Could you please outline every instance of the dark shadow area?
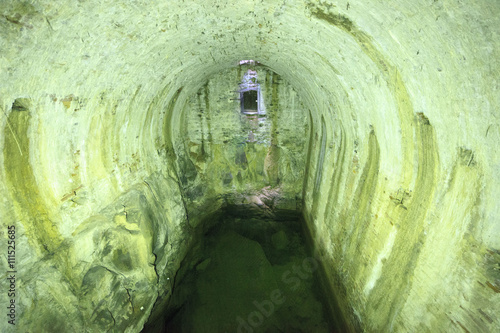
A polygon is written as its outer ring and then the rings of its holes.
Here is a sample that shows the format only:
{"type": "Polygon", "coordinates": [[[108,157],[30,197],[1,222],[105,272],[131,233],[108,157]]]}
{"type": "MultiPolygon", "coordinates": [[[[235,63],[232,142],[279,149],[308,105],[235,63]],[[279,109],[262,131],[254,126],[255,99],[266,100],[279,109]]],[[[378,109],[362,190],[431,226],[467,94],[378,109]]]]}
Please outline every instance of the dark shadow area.
{"type": "Polygon", "coordinates": [[[243,93],[242,104],[242,112],[249,111],[258,112],[258,94],[257,90],[248,90],[243,93]]]}
{"type": "Polygon", "coordinates": [[[330,294],[322,289],[318,273],[321,272],[320,263],[312,256],[304,235],[302,217],[296,212],[283,213],[273,218],[252,214],[239,207],[227,207],[217,221],[211,221],[212,227],[205,231],[199,242],[191,250],[183,261],[176,278],[171,300],[162,323],[147,324],[142,332],[344,332],[342,320],[332,316],[330,294]]]}

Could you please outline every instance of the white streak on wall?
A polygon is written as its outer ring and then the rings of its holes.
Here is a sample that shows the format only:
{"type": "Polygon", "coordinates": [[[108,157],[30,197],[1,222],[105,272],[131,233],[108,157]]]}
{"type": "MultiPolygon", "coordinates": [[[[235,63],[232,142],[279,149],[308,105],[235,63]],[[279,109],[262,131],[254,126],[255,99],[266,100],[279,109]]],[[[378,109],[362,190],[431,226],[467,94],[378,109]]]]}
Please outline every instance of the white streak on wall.
{"type": "Polygon", "coordinates": [[[373,269],[370,277],[364,288],[364,292],[366,296],[368,295],[375,285],[381,274],[382,270],[383,263],[382,261],[387,258],[390,254],[396,237],[397,231],[395,227],[390,234],[386,243],[383,249],[379,255],[376,263],[373,269]]]}

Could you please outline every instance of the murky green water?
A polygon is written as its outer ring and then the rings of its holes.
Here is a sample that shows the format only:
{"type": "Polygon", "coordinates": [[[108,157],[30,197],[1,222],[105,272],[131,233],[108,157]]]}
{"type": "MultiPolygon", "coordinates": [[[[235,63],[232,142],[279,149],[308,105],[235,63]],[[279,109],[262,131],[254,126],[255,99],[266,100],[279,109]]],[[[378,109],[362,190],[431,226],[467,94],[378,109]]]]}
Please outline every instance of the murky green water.
{"type": "Polygon", "coordinates": [[[165,330],[169,332],[339,332],[324,300],[325,294],[321,289],[316,275],[319,271],[319,263],[308,253],[299,217],[276,221],[275,220],[226,216],[204,235],[202,242],[192,250],[183,263],[183,271],[177,280],[174,288],[165,330]]]}

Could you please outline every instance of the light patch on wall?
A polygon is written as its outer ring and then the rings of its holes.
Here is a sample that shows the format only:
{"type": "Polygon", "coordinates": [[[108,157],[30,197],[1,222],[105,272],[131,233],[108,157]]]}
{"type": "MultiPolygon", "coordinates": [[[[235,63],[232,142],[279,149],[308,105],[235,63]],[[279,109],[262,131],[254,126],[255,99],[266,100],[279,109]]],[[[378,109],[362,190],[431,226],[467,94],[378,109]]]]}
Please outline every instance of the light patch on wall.
{"type": "Polygon", "coordinates": [[[367,282],[364,289],[364,293],[367,297],[368,295],[375,285],[380,276],[382,271],[382,267],[385,261],[390,254],[392,250],[396,236],[397,231],[395,227],[390,234],[386,243],[383,249],[379,255],[370,277],[367,282]]]}
{"type": "Polygon", "coordinates": [[[321,119],[322,128],[321,131],[321,138],[320,151],[318,156],[318,160],[317,164],[315,182],[314,193],[318,193],[320,185],[322,178],[323,169],[324,157],[326,146],[326,126],[323,116],[321,119]]]}

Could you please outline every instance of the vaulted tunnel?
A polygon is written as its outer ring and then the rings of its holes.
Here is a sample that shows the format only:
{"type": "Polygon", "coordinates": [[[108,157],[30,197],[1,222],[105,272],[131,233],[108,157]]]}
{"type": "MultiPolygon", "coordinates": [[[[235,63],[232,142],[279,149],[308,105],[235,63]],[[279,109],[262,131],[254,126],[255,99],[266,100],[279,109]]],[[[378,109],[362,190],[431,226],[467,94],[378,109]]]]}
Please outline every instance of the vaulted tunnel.
{"type": "MultiPolygon", "coordinates": [[[[3,305],[12,306],[0,324],[1,331],[68,332],[139,332],[173,308],[181,275],[189,279],[185,264],[191,261],[194,271],[206,271],[211,263],[192,253],[231,216],[258,215],[264,220],[292,221],[292,214],[300,214],[312,250],[308,257],[318,262],[328,301],[335,299],[343,330],[371,332],[447,331],[492,332],[500,329],[497,310],[500,303],[499,144],[498,104],[500,2],[420,1],[202,1],[134,2],[62,1],[41,0],[32,2],[4,1],[0,6],[0,105],[1,109],[0,212],[5,258],[1,265],[6,278],[14,274],[16,280],[1,279],[3,305]],[[262,114],[241,113],[240,86],[246,69],[256,70],[262,114]],[[7,255],[7,240],[15,240],[15,255],[7,255]],[[239,64],[249,58],[256,62],[239,64]]],[[[282,250],[283,233],[251,230],[255,237],[276,235],[270,243],[282,250]]],[[[221,249],[229,248],[227,237],[215,243],[221,249]]]]}

